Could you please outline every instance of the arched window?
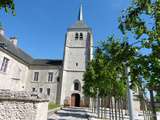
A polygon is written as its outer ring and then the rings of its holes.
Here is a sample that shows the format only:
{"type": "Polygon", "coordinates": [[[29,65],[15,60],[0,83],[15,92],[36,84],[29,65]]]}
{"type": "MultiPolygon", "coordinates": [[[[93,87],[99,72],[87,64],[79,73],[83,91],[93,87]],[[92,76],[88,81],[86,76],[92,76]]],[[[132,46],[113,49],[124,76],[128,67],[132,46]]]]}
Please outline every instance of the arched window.
{"type": "Polygon", "coordinates": [[[79,80],[75,80],[74,83],[74,90],[76,90],[80,91],[81,90],[81,86],[79,80]]]}
{"type": "Polygon", "coordinates": [[[75,35],[75,40],[79,40],[78,39],[79,36],[77,32],[75,35]]]}
{"type": "Polygon", "coordinates": [[[74,83],[74,90],[79,90],[79,83],[75,82],[77,83],[74,83]]]}
{"type": "Polygon", "coordinates": [[[83,33],[80,33],[80,40],[83,40],[83,33]]]}

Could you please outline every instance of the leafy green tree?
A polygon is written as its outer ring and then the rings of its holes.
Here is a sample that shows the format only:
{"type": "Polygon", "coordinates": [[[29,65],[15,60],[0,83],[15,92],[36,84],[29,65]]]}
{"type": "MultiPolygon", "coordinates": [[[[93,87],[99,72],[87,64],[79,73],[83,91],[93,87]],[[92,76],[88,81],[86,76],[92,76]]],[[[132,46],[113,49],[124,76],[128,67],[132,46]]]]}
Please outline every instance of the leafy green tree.
{"type": "Polygon", "coordinates": [[[160,102],[160,92],[158,91],[155,97],[157,102],[160,102]]]}
{"type": "Polygon", "coordinates": [[[15,7],[14,0],[1,0],[0,3],[0,9],[4,9],[6,13],[10,12],[11,11],[14,16],[15,14],[15,7]]]}
{"type": "Polygon", "coordinates": [[[90,97],[95,97],[96,95],[96,86],[95,82],[96,78],[95,80],[96,75],[93,67],[93,63],[91,62],[90,62],[84,75],[84,84],[83,89],[85,96],[90,97]]]}
{"type": "Polygon", "coordinates": [[[142,57],[141,66],[143,72],[142,76],[144,77],[148,84],[147,83],[148,88],[150,91],[152,106],[152,111],[154,115],[154,119],[156,120],[156,115],[154,105],[153,90],[156,91],[158,91],[160,87],[160,72],[159,74],[160,66],[160,40],[160,0],[132,0],[132,4],[127,10],[123,11],[122,15],[119,20],[119,27],[123,34],[127,34],[127,32],[129,32],[135,35],[135,39],[141,43],[141,47],[151,49],[151,54],[146,55],[142,57]]]}
{"type": "MultiPolygon", "coordinates": [[[[138,48],[129,45],[127,42],[121,41],[116,39],[112,36],[105,41],[101,42],[100,46],[95,50],[95,52],[94,59],[90,62],[84,75],[84,94],[90,96],[95,97],[97,92],[97,88],[99,91],[99,96],[102,97],[109,96],[110,98],[114,97],[115,99],[115,105],[116,105],[117,101],[119,102],[120,100],[124,98],[126,99],[126,94],[127,90],[126,81],[125,69],[124,62],[128,61],[131,66],[135,68],[131,72],[133,76],[135,76],[132,82],[133,83],[130,87],[134,88],[134,86],[138,86],[137,77],[139,73],[135,71],[137,70],[133,63],[137,54],[136,49],[138,48]]],[[[115,113],[116,118],[114,119],[117,119],[117,107],[115,106],[115,113]]],[[[113,109],[112,112],[113,114],[113,109]]]]}
{"type": "MultiPolygon", "coordinates": [[[[124,33],[127,31],[129,31],[136,35],[136,39],[138,40],[142,40],[142,37],[144,41],[146,40],[150,45],[155,44],[155,43],[160,45],[160,9],[160,0],[132,0],[132,5],[125,11],[123,13],[121,17],[119,23],[120,21],[119,27],[123,34],[124,33]],[[149,17],[147,18],[145,20],[145,17],[149,17]]],[[[152,47],[147,45],[146,43],[146,47],[152,47]]]]}

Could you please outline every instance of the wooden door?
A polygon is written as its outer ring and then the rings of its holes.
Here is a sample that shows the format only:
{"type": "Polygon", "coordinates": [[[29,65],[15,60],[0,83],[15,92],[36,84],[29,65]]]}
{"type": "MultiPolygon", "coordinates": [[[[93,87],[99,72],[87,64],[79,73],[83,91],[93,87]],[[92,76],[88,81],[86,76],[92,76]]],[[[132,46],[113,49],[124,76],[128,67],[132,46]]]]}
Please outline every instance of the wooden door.
{"type": "Polygon", "coordinates": [[[75,96],[74,93],[71,97],[71,106],[75,106],[75,96]]]}

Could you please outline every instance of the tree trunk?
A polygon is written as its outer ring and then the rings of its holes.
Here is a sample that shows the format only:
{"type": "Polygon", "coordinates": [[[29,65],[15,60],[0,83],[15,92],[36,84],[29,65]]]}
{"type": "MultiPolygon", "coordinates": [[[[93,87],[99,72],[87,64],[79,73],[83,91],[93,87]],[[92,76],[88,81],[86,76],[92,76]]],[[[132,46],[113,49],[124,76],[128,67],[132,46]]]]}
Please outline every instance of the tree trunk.
{"type": "Polygon", "coordinates": [[[99,119],[100,115],[100,98],[98,96],[97,101],[97,107],[96,105],[97,109],[97,114],[99,119]]]}
{"type": "Polygon", "coordinates": [[[115,120],[117,120],[117,101],[115,97],[114,99],[115,103],[114,101],[115,105],[115,120]]]}
{"type": "Polygon", "coordinates": [[[144,108],[142,108],[144,119],[145,120],[146,120],[146,115],[145,108],[145,104],[143,100],[141,100],[142,106],[144,108]]]}
{"type": "Polygon", "coordinates": [[[118,110],[119,116],[119,120],[121,119],[120,108],[120,99],[118,99],[118,110]]]}
{"type": "Polygon", "coordinates": [[[101,101],[101,118],[103,118],[103,109],[104,105],[102,104],[104,104],[103,100],[104,100],[102,96],[101,101]]]}
{"type": "Polygon", "coordinates": [[[105,97],[104,106],[105,107],[104,110],[104,119],[106,119],[107,111],[107,97],[105,97]]]}
{"type": "Polygon", "coordinates": [[[150,97],[151,101],[152,113],[152,118],[153,120],[157,120],[156,112],[154,100],[153,90],[150,90],[150,97]]]}
{"type": "Polygon", "coordinates": [[[93,114],[93,99],[94,98],[90,97],[90,107],[93,114]]]}
{"type": "Polygon", "coordinates": [[[112,120],[112,116],[111,113],[112,115],[111,106],[111,97],[109,97],[109,119],[112,120]]]}
{"type": "Polygon", "coordinates": [[[123,112],[124,105],[123,102],[123,98],[121,98],[121,108],[122,120],[124,119],[123,112]]]}
{"type": "Polygon", "coordinates": [[[96,112],[96,100],[97,99],[93,98],[93,108],[95,114],[96,112]]]}
{"type": "Polygon", "coordinates": [[[111,96],[111,110],[112,120],[114,120],[114,116],[113,105],[113,101],[111,96]]]}

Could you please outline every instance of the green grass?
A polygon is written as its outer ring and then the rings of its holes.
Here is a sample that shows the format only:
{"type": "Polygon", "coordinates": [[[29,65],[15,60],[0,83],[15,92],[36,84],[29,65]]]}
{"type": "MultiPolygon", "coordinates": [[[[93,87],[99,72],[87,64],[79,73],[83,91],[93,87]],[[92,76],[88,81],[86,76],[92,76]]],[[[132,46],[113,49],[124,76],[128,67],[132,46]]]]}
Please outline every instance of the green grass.
{"type": "Polygon", "coordinates": [[[60,107],[60,105],[56,104],[53,102],[49,102],[48,107],[49,110],[54,109],[60,107]]]}
{"type": "Polygon", "coordinates": [[[156,111],[159,112],[160,112],[160,108],[156,108],[156,111]]]}

